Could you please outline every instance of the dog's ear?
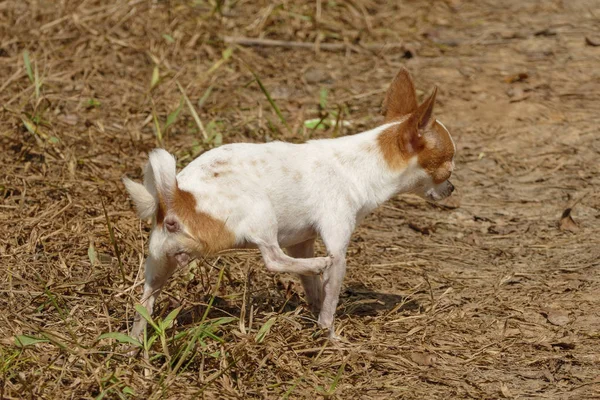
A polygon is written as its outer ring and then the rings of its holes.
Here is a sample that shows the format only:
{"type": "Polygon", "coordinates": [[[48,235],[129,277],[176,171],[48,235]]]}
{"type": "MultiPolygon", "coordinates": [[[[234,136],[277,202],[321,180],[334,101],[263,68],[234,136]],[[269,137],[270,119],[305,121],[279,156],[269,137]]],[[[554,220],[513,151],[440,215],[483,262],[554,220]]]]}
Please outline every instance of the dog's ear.
{"type": "Polygon", "coordinates": [[[415,154],[421,150],[424,144],[423,142],[422,131],[427,128],[430,123],[435,122],[432,116],[437,92],[437,87],[434,87],[432,94],[414,111],[406,122],[400,125],[399,129],[401,133],[401,138],[404,147],[409,154],[415,154]]]}
{"type": "Polygon", "coordinates": [[[418,130],[424,129],[433,121],[432,116],[436,98],[437,92],[437,86],[435,86],[433,91],[431,95],[423,102],[411,116],[410,118],[415,125],[418,130]]]}
{"type": "Polygon", "coordinates": [[[397,118],[413,113],[418,107],[416,92],[413,81],[407,69],[402,67],[390,85],[386,93],[382,106],[381,112],[385,117],[385,123],[389,122],[397,118]]]}

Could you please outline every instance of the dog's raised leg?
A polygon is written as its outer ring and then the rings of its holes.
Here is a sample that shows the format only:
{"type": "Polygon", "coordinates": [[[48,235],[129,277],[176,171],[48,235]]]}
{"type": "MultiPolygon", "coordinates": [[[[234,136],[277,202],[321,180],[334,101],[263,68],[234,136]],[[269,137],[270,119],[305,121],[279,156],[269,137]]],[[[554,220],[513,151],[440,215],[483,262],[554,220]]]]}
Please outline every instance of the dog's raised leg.
{"type": "Polygon", "coordinates": [[[302,275],[318,275],[333,264],[331,257],[297,258],[290,257],[283,251],[279,245],[277,236],[278,231],[277,219],[271,208],[266,207],[262,207],[254,211],[254,215],[260,216],[260,219],[255,221],[251,220],[248,221],[248,226],[253,227],[253,232],[247,236],[247,240],[255,245],[259,248],[267,269],[271,272],[282,273],[290,273],[302,275]]]}
{"type": "MultiPolygon", "coordinates": [[[[161,290],[175,270],[177,266],[177,260],[173,257],[167,257],[165,254],[160,260],[150,256],[146,259],[145,266],[145,279],[144,290],[140,304],[146,308],[150,316],[152,314],[155,301],[161,290]]],[[[148,322],[138,313],[136,313],[133,328],[132,326],[131,336],[137,339],[141,338],[143,331],[148,322]]]]}
{"type": "MultiPolygon", "coordinates": [[[[322,280],[320,275],[298,275],[301,281],[304,289],[307,302],[309,304],[310,308],[314,315],[318,315],[323,299],[322,280]]],[[[314,258],[314,239],[310,239],[306,241],[287,248],[288,254],[295,258],[314,258]]]]}
{"type": "Polygon", "coordinates": [[[258,246],[261,253],[267,269],[271,272],[284,273],[290,273],[302,275],[318,275],[332,265],[332,257],[294,258],[286,255],[277,243],[276,238],[273,240],[266,242],[259,240],[255,242],[258,246]]]}

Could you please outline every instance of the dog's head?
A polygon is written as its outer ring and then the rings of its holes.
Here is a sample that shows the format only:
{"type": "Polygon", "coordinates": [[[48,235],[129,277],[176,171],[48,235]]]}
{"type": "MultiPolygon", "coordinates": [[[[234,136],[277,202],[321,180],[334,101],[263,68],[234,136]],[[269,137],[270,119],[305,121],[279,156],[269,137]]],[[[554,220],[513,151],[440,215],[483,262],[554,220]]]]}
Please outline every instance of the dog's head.
{"type": "Polygon", "coordinates": [[[390,85],[383,103],[382,112],[385,117],[385,124],[393,124],[379,135],[379,146],[389,168],[393,170],[401,170],[409,172],[409,179],[411,183],[409,190],[429,200],[437,201],[448,197],[455,188],[449,180],[454,168],[454,157],[456,148],[449,132],[444,125],[433,117],[433,112],[437,91],[437,86],[431,95],[419,106],[413,82],[410,75],[406,69],[402,68],[390,85]]]}

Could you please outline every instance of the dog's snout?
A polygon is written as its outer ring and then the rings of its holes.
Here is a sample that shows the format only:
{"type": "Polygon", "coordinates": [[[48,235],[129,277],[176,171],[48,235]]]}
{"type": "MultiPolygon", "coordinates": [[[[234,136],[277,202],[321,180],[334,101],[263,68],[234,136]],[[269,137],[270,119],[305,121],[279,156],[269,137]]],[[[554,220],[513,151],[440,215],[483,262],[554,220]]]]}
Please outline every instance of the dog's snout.
{"type": "Polygon", "coordinates": [[[454,185],[450,182],[448,180],[449,188],[449,193],[453,193],[453,192],[455,189],[454,185]]]}
{"type": "Polygon", "coordinates": [[[174,233],[178,231],[179,230],[179,226],[176,220],[170,218],[166,218],[165,221],[165,225],[168,232],[174,233]]]}

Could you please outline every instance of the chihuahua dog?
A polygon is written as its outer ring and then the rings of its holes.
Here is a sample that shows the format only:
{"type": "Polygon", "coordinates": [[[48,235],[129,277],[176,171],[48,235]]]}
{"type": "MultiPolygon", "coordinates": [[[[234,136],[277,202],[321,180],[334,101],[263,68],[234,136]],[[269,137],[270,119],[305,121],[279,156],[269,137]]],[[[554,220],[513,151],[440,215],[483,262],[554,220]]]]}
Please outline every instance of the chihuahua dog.
{"type": "MultiPolygon", "coordinates": [[[[396,194],[411,192],[433,202],[446,198],[455,189],[449,180],[454,167],[455,144],[444,124],[432,117],[437,89],[419,106],[413,82],[407,70],[401,69],[387,91],[383,104],[384,124],[376,128],[356,135],[330,139],[313,140],[303,144],[276,142],[261,144],[242,143],[225,145],[202,154],[176,175],[176,159],[162,148],[150,153],[142,184],[124,178],[124,183],[142,219],[153,218],[153,224],[145,266],[145,284],[141,302],[150,315],[158,294],[176,268],[187,264],[191,258],[202,257],[225,249],[255,247],[259,249],[268,271],[299,274],[307,301],[322,328],[328,329],[331,338],[335,340],[334,318],[341,286],[346,270],[346,253],[354,228],[368,213],[396,194]],[[328,253],[325,257],[314,257],[314,242],[317,236],[321,236],[328,253]]],[[[137,314],[131,335],[139,338],[147,322],[137,314]]]]}

